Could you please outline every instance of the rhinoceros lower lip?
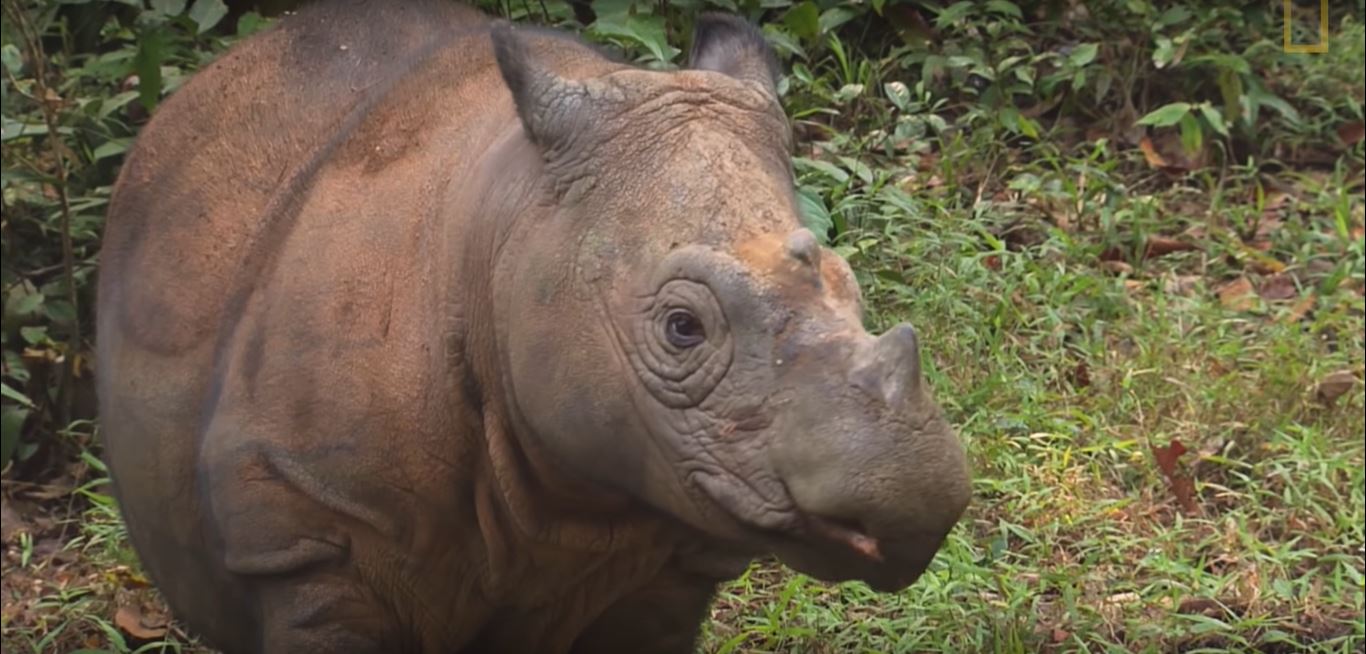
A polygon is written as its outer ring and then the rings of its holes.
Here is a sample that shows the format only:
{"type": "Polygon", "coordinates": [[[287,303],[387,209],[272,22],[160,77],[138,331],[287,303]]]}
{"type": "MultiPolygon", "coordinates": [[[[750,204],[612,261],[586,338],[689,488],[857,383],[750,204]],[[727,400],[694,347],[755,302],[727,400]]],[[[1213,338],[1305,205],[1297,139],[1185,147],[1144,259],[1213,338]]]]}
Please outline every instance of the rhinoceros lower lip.
{"type": "Polygon", "coordinates": [[[801,540],[816,540],[840,546],[863,558],[879,563],[884,561],[878,540],[856,527],[842,521],[802,511],[783,488],[786,504],[792,508],[790,516],[797,519],[779,521],[754,519],[736,510],[736,488],[748,488],[744,483],[729,484],[713,475],[700,474],[694,477],[695,486],[716,506],[744,526],[768,535],[776,535],[784,541],[801,540]]]}

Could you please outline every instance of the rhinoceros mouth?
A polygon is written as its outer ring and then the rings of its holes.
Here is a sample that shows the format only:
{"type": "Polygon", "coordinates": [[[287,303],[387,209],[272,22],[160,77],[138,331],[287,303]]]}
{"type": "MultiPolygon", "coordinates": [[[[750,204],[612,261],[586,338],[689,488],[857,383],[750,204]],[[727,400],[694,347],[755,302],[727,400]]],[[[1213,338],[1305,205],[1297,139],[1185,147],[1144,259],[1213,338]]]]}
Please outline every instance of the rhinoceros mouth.
{"type": "Polygon", "coordinates": [[[758,493],[740,479],[725,479],[723,475],[696,473],[692,477],[693,484],[709,502],[753,535],[753,539],[775,549],[785,549],[795,546],[822,549],[836,548],[852,554],[868,563],[881,563],[884,559],[879,540],[867,533],[859,526],[804,511],[797,505],[784,485],[780,484],[782,496],[780,501],[764,500],[758,502],[758,493]],[[750,504],[781,507],[752,515],[736,507],[750,504]],[[742,501],[741,494],[753,495],[749,502],[742,501]]]}

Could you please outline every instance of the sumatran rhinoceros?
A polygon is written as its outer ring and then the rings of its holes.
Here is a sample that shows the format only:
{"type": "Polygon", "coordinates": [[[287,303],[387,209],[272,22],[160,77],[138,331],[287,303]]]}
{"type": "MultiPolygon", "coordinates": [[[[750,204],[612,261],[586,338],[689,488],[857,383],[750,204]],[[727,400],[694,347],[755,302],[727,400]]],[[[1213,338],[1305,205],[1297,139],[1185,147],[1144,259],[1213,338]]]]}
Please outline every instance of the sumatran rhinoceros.
{"type": "Polygon", "coordinates": [[[317,5],[236,46],[167,99],[131,151],[110,204],[99,291],[98,372],[107,460],[133,545],[174,612],[208,641],[229,652],[509,652],[690,652],[716,586],[765,553],[821,580],[863,580],[879,591],[901,590],[923,572],[969,501],[964,451],[921,377],[917,333],[904,323],[875,338],[862,327],[860,295],[848,265],[800,225],[774,56],[754,27],[728,16],[700,17],[686,70],[652,72],[615,61],[575,38],[547,30],[516,28],[446,2],[351,2],[317,5]]]}

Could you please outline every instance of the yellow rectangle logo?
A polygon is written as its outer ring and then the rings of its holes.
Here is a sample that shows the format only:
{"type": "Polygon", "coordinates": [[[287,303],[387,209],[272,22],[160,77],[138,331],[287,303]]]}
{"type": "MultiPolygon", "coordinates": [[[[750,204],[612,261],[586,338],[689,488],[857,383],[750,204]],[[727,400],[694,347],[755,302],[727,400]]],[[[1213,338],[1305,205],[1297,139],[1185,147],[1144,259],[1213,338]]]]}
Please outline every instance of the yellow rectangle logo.
{"type": "Polygon", "coordinates": [[[1328,0],[1319,0],[1318,43],[1294,43],[1292,39],[1293,9],[1293,0],[1283,0],[1283,50],[1287,53],[1310,54],[1319,54],[1328,52],[1329,31],[1328,8],[1328,0]]]}

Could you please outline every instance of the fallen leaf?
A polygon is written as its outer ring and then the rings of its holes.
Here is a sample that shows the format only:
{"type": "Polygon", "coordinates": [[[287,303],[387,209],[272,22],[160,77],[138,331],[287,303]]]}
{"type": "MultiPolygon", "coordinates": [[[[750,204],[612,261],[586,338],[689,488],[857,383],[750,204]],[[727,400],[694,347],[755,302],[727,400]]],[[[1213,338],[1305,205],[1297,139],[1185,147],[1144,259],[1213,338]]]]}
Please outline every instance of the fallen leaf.
{"type": "Polygon", "coordinates": [[[1361,121],[1354,121],[1356,122],[1344,123],[1337,128],[1337,134],[1344,144],[1350,147],[1363,140],[1363,135],[1366,135],[1366,125],[1361,121]]]}
{"type": "Polygon", "coordinates": [[[1002,265],[999,256],[994,254],[984,257],[982,261],[985,267],[994,271],[999,271],[1002,265]]]}
{"type": "Polygon", "coordinates": [[[1246,311],[1256,306],[1256,293],[1251,282],[1245,277],[1240,277],[1219,287],[1217,293],[1221,303],[1225,308],[1235,311],[1246,311]]]}
{"type": "Polygon", "coordinates": [[[1211,616],[1216,616],[1222,613],[1219,602],[1209,598],[1200,598],[1187,598],[1181,601],[1177,609],[1178,612],[1184,614],[1197,614],[1211,616]]]}
{"type": "Polygon", "coordinates": [[[1328,374],[1320,381],[1315,391],[1315,395],[1319,402],[1327,406],[1331,406],[1335,404],[1338,398],[1350,391],[1358,382],[1355,372],[1350,370],[1340,370],[1328,374]]]}
{"type": "Polygon", "coordinates": [[[1157,465],[1164,476],[1170,477],[1176,474],[1176,468],[1180,457],[1188,451],[1182,442],[1176,439],[1172,439],[1167,446],[1152,446],[1152,450],[1154,454],[1157,465]]]}
{"type": "Polygon", "coordinates": [[[1054,627],[1051,632],[1051,635],[1053,642],[1058,643],[1064,642],[1071,636],[1070,632],[1058,627],[1054,627]]]}
{"type": "Polygon", "coordinates": [[[152,640],[159,639],[165,636],[168,630],[167,624],[149,620],[138,607],[130,605],[119,607],[115,614],[114,621],[117,626],[126,633],[135,638],[142,640],[152,640]]]}
{"type": "Polygon", "coordinates": [[[1124,286],[1126,290],[1131,293],[1138,293],[1146,289],[1147,285],[1144,281],[1130,278],[1123,281],[1124,286]]]}
{"type": "Polygon", "coordinates": [[[1201,249],[1198,245],[1191,243],[1168,237],[1160,236],[1151,236],[1147,239],[1145,251],[1145,256],[1150,258],[1162,256],[1176,252],[1187,251],[1193,251],[1201,249]]]}
{"type": "Polygon", "coordinates": [[[1089,368],[1086,361],[1082,360],[1077,363],[1072,372],[1071,377],[1073,385],[1077,387],[1086,387],[1091,385],[1091,378],[1089,372],[1089,368]]]}
{"type": "Polygon", "coordinates": [[[1171,275],[1166,278],[1163,286],[1164,292],[1170,295],[1189,296],[1195,289],[1203,278],[1198,275],[1171,275]]]}
{"type": "Polygon", "coordinates": [[[1101,269],[1114,274],[1131,274],[1133,271],[1132,267],[1126,262],[1114,260],[1102,260],[1100,264],[1101,269]]]}
{"type": "Polygon", "coordinates": [[[1183,511],[1188,515],[1198,514],[1198,507],[1195,501],[1195,492],[1193,480],[1179,471],[1178,466],[1180,457],[1188,451],[1182,442],[1176,439],[1172,439],[1167,446],[1150,446],[1159,470],[1166,479],[1170,491],[1183,511]]]}
{"type": "Polygon", "coordinates": [[[1146,161],[1150,167],[1164,170],[1169,169],[1171,165],[1157,150],[1151,138],[1145,135],[1139,142],[1139,147],[1143,154],[1146,161]]]}
{"type": "Polygon", "coordinates": [[[1317,301],[1317,295],[1311,292],[1297,302],[1284,314],[1279,319],[1280,322],[1287,323],[1294,323],[1302,320],[1315,305],[1317,301]]]}
{"type": "Polygon", "coordinates": [[[1288,275],[1277,274],[1265,279],[1258,290],[1258,294],[1265,300],[1286,300],[1296,297],[1299,291],[1294,278],[1288,275]]]}

